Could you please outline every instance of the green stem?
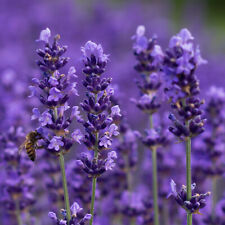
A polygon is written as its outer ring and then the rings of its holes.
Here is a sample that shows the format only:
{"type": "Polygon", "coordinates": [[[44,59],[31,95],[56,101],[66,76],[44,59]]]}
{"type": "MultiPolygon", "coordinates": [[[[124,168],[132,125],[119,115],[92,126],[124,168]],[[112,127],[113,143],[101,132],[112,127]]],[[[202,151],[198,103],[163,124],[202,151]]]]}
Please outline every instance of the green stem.
{"type": "Polygon", "coordinates": [[[66,175],[65,172],[64,157],[62,153],[60,153],[59,156],[60,167],[61,169],[62,178],[64,193],[64,199],[66,211],[67,221],[69,222],[71,218],[70,206],[69,197],[67,185],[66,175]]]}
{"type": "Polygon", "coordinates": [[[150,124],[150,129],[153,129],[154,126],[153,121],[153,117],[151,113],[149,117],[149,124],[150,122],[149,126],[150,124]]]}
{"type": "MultiPolygon", "coordinates": [[[[159,225],[159,217],[158,200],[158,189],[157,172],[157,149],[158,148],[154,147],[150,150],[152,150],[152,162],[153,180],[153,195],[154,203],[153,201],[154,207],[154,225],[159,225]]],[[[153,117],[151,113],[149,117],[150,129],[154,129],[153,118],[153,117]]]]}
{"type": "Polygon", "coordinates": [[[187,215],[187,225],[192,225],[192,215],[193,214],[189,213],[187,215]]]}
{"type": "Polygon", "coordinates": [[[154,225],[159,225],[158,204],[158,191],[157,174],[157,152],[156,148],[153,148],[152,151],[152,162],[153,178],[153,188],[154,204],[154,225]]]}
{"type": "Polygon", "coordinates": [[[91,212],[92,218],[91,216],[90,223],[88,224],[92,225],[93,223],[94,215],[94,211],[95,197],[96,188],[97,178],[95,177],[93,177],[92,182],[92,191],[91,206],[91,212]]]}
{"type": "Polygon", "coordinates": [[[16,217],[18,225],[23,225],[22,221],[21,216],[20,210],[19,201],[16,201],[16,217]]]}
{"type": "MultiPolygon", "coordinates": [[[[190,201],[192,196],[191,183],[191,138],[189,137],[187,137],[186,144],[186,180],[187,196],[187,200],[190,201]]],[[[192,214],[188,213],[187,216],[187,225],[192,225],[192,214]]]]}
{"type": "MultiPolygon", "coordinates": [[[[91,205],[91,210],[90,212],[92,216],[90,220],[89,225],[92,225],[93,224],[94,214],[95,197],[96,188],[97,178],[97,177],[94,176],[92,179],[92,190],[91,205]]],[[[94,150],[94,160],[96,160],[97,162],[98,158],[98,141],[99,135],[100,134],[96,133],[95,149],[94,150]]]]}

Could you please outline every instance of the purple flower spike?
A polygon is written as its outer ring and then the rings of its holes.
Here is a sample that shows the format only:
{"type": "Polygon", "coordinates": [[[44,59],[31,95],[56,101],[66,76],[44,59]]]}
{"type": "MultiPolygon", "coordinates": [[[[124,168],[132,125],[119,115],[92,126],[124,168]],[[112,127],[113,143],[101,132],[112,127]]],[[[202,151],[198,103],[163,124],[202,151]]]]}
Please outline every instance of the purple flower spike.
{"type": "Polygon", "coordinates": [[[164,69],[166,85],[165,92],[172,103],[171,104],[172,108],[176,110],[180,118],[178,119],[172,115],[169,116],[169,119],[173,121],[174,126],[168,129],[181,140],[183,140],[187,137],[194,137],[200,134],[204,131],[204,126],[205,120],[202,116],[202,111],[200,107],[204,102],[196,97],[200,91],[199,82],[195,74],[197,67],[202,64],[207,62],[201,58],[199,47],[195,48],[193,40],[194,39],[190,32],[186,29],[182,29],[179,33],[171,38],[169,45],[164,58],[164,69]],[[187,120],[189,125],[187,127],[187,120]]]}
{"type": "Polygon", "coordinates": [[[55,153],[49,150],[59,151],[61,147],[63,153],[67,153],[75,142],[81,143],[81,136],[77,133],[71,134],[69,127],[73,121],[74,117],[79,118],[79,122],[82,120],[79,115],[79,111],[68,103],[72,94],[78,95],[76,88],[77,84],[74,80],[76,71],[74,67],[70,67],[68,73],[62,73],[61,70],[68,62],[69,58],[64,56],[67,50],[67,46],[59,44],[60,35],[55,35],[53,41],[49,42],[51,34],[50,30],[47,28],[41,32],[39,41],[44,42],[44,47],[36,50],[36,52],[40,58],[37,60],[37,64],[41,72],[40,78],[32,78],[33,86],[30,87],[32,93],[30,97],[33,96],[37,97],[38,99],[44,107],[44,112],[42,113],[36,108],[33,109],[32,119],[38,119],[39,125],[36,130],[40,136],[37,141],[37,146],[50,151],[48,152],[55,153]],[[65,112],[70,110],[70,112],[65,112]]]}
{"type": "Polygon", "coordinates": [[[51,140],[49,145],[48,146],[49,149],[52,149],[58,151],[60,150],[60,147],[64,146],[64,142],[62,141],[62,137],[56,136],[54,136],[51,140]]]}

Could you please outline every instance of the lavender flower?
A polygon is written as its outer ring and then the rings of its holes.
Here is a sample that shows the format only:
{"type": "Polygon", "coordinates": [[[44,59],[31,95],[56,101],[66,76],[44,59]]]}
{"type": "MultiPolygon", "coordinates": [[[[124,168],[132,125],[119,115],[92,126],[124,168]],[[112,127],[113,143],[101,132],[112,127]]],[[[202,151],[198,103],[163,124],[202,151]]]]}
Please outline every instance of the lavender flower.
{"type": "MultiPolygon", "coordinates": [[[[150,130],[149,133],[154,133],[153,115],[158,111],[161,105],[159,94],[159,90],[161,86],[161,77],[162,63],[164,58],[164,54],[159,45],[157,45],[157,39],[155,36],[148,40],[145,34],[145,30],[144,26],[138,26],[136,33],[133,37],[135,41],[133,48],[135,57],[136,55],[137,63],[135,66],[135,70],[141,75],[142,81],[138,81],[136,82],[141,94],[141,98],[138,100],[133,100],[137,107],[147,114],[149,115],[150,130]]],[[[148,135],[147,139],[143,140],[144,144],[148,146],[152,151],[153,178],[153,184],[154,206],[154,221],[155,225],[159,225],[158,206],[157,169],[157,152],[156,152],[159,142],[159,138],[152,143],[153,139],[148,135]]]]}
{"type": "Polygon", "coordinates": [[[77,202],[74,202],[70,209],[71,211],[72,217],[70,221],[68,221],[65,215],[66,215],[65,210],[61,210],[61,213],[63,217],[63,219],[59,219],[55,213],[53,212],[49,212],[48,215],[54,222],[54,224],[59,225],[68,225],[66,224],[73,225],[84,225],[88,222],[87,221],[91,219],[91,215],[90,214],[86,214],[83,216],[82,217],[81,211],[83,210],[79,205],[77,202]]]}
{"type": "MultiPolygon", "coordinates": [[[[78,95],[76,88],[76,83],[73,79],[77,77],[75,74],[76,71],[74,67],[70,68],[67,74],[60,73],[61,69],[66,65],[69,59],[68,57],[63,57],[63,54],[67,51],[67,46],[61,46],[58,42],[61,36],[56,35],[52,44],[49,41],[51,34],[50,30],[47,29],[41,32],[39,40],[45,43],[44,49],[38,49],[37,53],[42,59],[37,61],[37,64],[43,73],[40,79],[33,78],[34,86],[31,88],[32,92],[31,96],[37,96],[40,101],[44,106],[47,109],[41,114],[37,108],[33,109],[33,114],[32,119],[38,119],[40,126],[35,130],[38,134],[38,140],[35,140],[35,149],[39,148],[43,148],[53,153],[58,156],[62,175],[64,194],[64,199],[66,210],[66,217],[69,222],[71,218],[69,207],[69,196],[67,188],[67,182],[65,173],[64,158],[63,154],[69,151],[74,142],[80,142],[80,134],[76,129],[76,132],[71,134],[68,129],[71,124],[74,117],[79,118],[79,112],[73,108],[70,115],[70,117],[66,111],[70,109],[68,102],[70,95],[78,95]]],[[[56,220],[58,224],[65,222],[56,220]]]]}
{"type": "Polygon", "coordinates": [[[135,42],[133,48],[135,57],[136,55],[137,63],[134,69],[140,74],[142,78],[142,82],[137,81],[137,85],[140,90],[142,97],[138,100],[132,100],[137,106],[138,108],[151,115],[159,109],[160,105],[157,94],[156,94],[159,89],[161,85],[160,77],[161,75],[160,71],[161,69],[161,64],[163,60],[163,53],[160,46],[156,44],[156,36],[148,40],[145,34],[145,30],[144,26],[138,26],[136,33],[132,38],[135,42]]]}
{"type": "Polygon", "coordinates": [[[169,48],[167,49],[164,61],[164,65],[165,79],[167,83],[167,87],[165,88],[165,92],[170,100],[172,108],[174,108],[182,119],[179,121],[175,116],[171,114],[169,118],[174,124],[174,127],[170,127],[170,131],[175,135],[181,139],[183,139],[188,136],[193,137],[205,131],[203,127],[206,120],[202,118],[202,110],[200,110],[200,107],[204,102],[197,98],[196,95],[199,94],[199,82],[196,77],[195,71],[199,65],[207,63],[201,58],[199,48],[194,48],[193,37],[187,29],[182,29],[178,34],[172,37],[169,44],[169,48]],[[185,124],[185,121],[189,121],[188,125],[185,124]]]}
{"type": "MultiPolygon", "coordinates": [[[[101,78],[101,76],[104,71],[105,66],[108,59],[108,56],[104,54],[101,45],[98,45],[90,41],[88,41],[82,49],[84,60],[84,67],[83,71],[86,75],[86,78],[83,83],[88,91],[88,99],[83,101],[80,105],[87,114],[87,121],[81,119],[80,121],[86,129],[86,133],[83,140],[84,144],[90,149],[93,149],[96,153],[104,149],[109,149],[112,144],[112,140],[113,136],[117,136],[119,134],[117,125],[113,124],[113,117],[120,117],[120,111],[119,106],[113,106],[112,108],[110,97],[111,99],[112,92],[107,93],[107,88],[111,81],[111,79],[107,78],[101,78]]],[[[95,166],[99,165],[98,169],[102,171],[102,162],[97,163],[93,161],[95,166]]],[[[83,160],[86,161],[87,159],[83,160]]]]}
{"type": "Polygon", "coordinates": [[[115,165],[114,160],[117,156],[113,152],[109,153],[106,159],[100,158],[100,154],[102,151],[110,148],[112,144],[112,140],[113,136],[117,136],[119,134],[117,125],[115,125],[112,117],[119,116],[120,112],[119,106],[112,108],[111,97],[113,93],[112,89],[107,89],[111,81],[111,78],[102,78],[101,76],[105,70],[105,67],[109,57],[103,52],[102,46],[89,41],[81,49],[83,56],[84,67],[83,72],[87,78],[83,81],[83,85],[87,88],[87,98],[80,104],[87,116],[87,120],[80,119],[79,122],[81,122],[85,129],[86,133],[83,141],[87,148],[94,151],[94,157],[90,160],[86,155],[82,155],[80,160],[78,162],[85,172],[90,176],[92,176],[92,189],[91,212],[92,217],[90,223],[91,225],[93,222],[94,210],[95,194],[97,178],[107,170],[112,170],[115,165]]]}
{"type": "Polygon", "coordinates": [[[196,214],[200,214],[199,209],[204,208],[206,204],[206,200],[205,200],[210,194],[210,192],[208,192],[204,194],[194,194],[193,192],[194,188],[195,190],[196,184],[192,184],[192,196],[190,200],[187,199],[187,191],[186,186],[183,185],[180,191],[178,193],[176,189],[176,184],[172,179],[170,184],[171,186],[171,194],[168,196],[173,196],[179,205],[187,211],[187,213],[196,214]]]}
{"type": "Polygon", "coordinates": [[[40,147],[52,152],[59,153],[62,151],[67,152],[75,141],[79,143],[81,138],[78,130],[70,136],[68,129],[74,117],[78,119],[79,117],[79,112],[77,108],[72,108],[71,116],[67,116],[66,111],[70,109],[68,102],[69,97],[72,95],[78,95],[76,89],[76,83],[72,80],[78,76],[74,75],[76,71],[74,67],[70,68],[67,74],[61,74],[59,70],[60,69],[65,66],[69,58],[61,56],[66,52],[67,48],[66,46],[61,46],[58,42],[61,36],[56,35],[52,44],[50,42],[51,33],[48,28],[41,32],[39,40],[44,42],[46,48],[37,50],[38,55],[43,59],[36,62],[43,72],[43,74],[40,79],[35,78],[33,79],[34,85],[32,88],[34,94],[47,109],[42,114],[37,107],[33,109],[33,113],[32,120],[38,119],[40,125],[37,129],[37,131],[41,137],[39,141],[42,145],[40,147]]]}
{"type": "Polygon", "coordinates": [[[90,160],[87,154],[82,154],[80,160],[77,160],[78,165],[90,176],[97,177],[101,175],[106,171],[108,170],[112,170],[115,166],[115,162],[114,161],[117,157],[117,155],[115,151],[112,151],[108,153],[107,158],[103,160],[104,159],[94,160],[90,160]]]}
{"type": "Polygon", "coordinates": [[[199,48],[194,48],[193,38],[190,32],[186,29],[182,29],[179,33],[170,39],[169,47],[166,52],[164,60],[164,66],[165,80],[167,83],[165,91],[171,103],[171,106],[179,116],[179,119],[174,115],[170,113],[169,118],[173,123],[173,127],[169,127],[170,132],[177,136],[180,141],[185,141],[186,147],[186,187],[181,189],[181,194],[176,194],[175,185],[173,181],[171,182],[172,192],[178,202],[187,212],[187,224],[192,225],[192,213],[198,212],[198,209],[205,206],[205,197],[209,194],[196,195],[192,196],[191,167],[191,138],[192,138],[200,134],[204,131],[204,124],[206,120],[202,116],[202,111],[200,107],[204,102],[195,96],[200,93],[199,82],[195,75],[195,71],[199,65],[206,63],[201,57],[199,48]]]}

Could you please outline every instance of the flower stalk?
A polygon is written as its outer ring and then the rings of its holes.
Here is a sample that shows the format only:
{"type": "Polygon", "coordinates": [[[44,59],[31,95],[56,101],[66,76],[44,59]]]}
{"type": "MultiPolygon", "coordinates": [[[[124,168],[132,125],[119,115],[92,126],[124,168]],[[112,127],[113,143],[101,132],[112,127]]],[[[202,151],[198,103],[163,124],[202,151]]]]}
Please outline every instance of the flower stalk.
{"type": "Polygon", "coordinates": [[[94,214],[94,209],[95,199],[96,185],[97,181],[97,177],[93,177],[92,180],[92,190],[91,205],[91,211],[90,211],[92,216],[89,223],[91,225],[93,224],[94,214]]]}
{"type": "MultiPolygon", "coordinates": [[[[90,212],[92,216],[89,223],[91,225],[93,224],[94,214],[95,197],[96,189],[97,180],[97,176],[93,176],[92,181],[92,189],[91,204],[91,208],[90,212]]],[[[94,153],[94,159],[97,163],[98,159],[98,138],[99,134],[97,132],[96,137],[96,141],[94,153]]],[[[95,100],[97,103],[97,95],[95,95],[95,100]]]]}
{"type": "MultiPolygon", "coordinates": [[[[158,188],[157,171],[157,149],[154,145],[152,148],[152,170],[153,174],[152,178],[153,182],[153,196],[154,214],[154,223],[155,225],[159,225],[159,218],[158,201],[158,188]]],[[[153,118],[152,114],[150,114],[149,119],[150,125],[150,129],[154,129],[153,118]]]]}
{"type": "Polygon", "coordinates": [[[61,170],[62,178],[64,193],[64,197],[65,207],[66,211],[67,221],[70,221],[71,217],[70,207],[69,196],[68,192],[67,181],[65,172],[64,157],[62,153],[59,153],[59,158],[60,166],[61,170]]]}
{"type": "MultiPolygon", "coordinates": [[[[190,201],[192,197],[191,182],[191,138],[189,137],[187,137],[186,142],[186,180],[187,186],[186,184],[187,190],[187,200],[190,201]]],[[[187,225],[192,225],[192,215],[191,213],[187,213],[187,225]]]]}

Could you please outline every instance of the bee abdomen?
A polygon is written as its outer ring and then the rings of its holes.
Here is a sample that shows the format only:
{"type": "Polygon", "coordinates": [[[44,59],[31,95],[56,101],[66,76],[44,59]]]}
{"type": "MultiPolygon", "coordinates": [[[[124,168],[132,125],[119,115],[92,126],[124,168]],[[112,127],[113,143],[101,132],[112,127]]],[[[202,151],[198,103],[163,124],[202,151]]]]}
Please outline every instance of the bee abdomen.
{"type": "Polygon", "coordinates": [[[30,142],[28,142],[25,147],[26,149],[27,154],[29,158],[33,161],[35,160],[35,155],[36,157],[35,150],[35,149],[32,143],[30,142]]]}

